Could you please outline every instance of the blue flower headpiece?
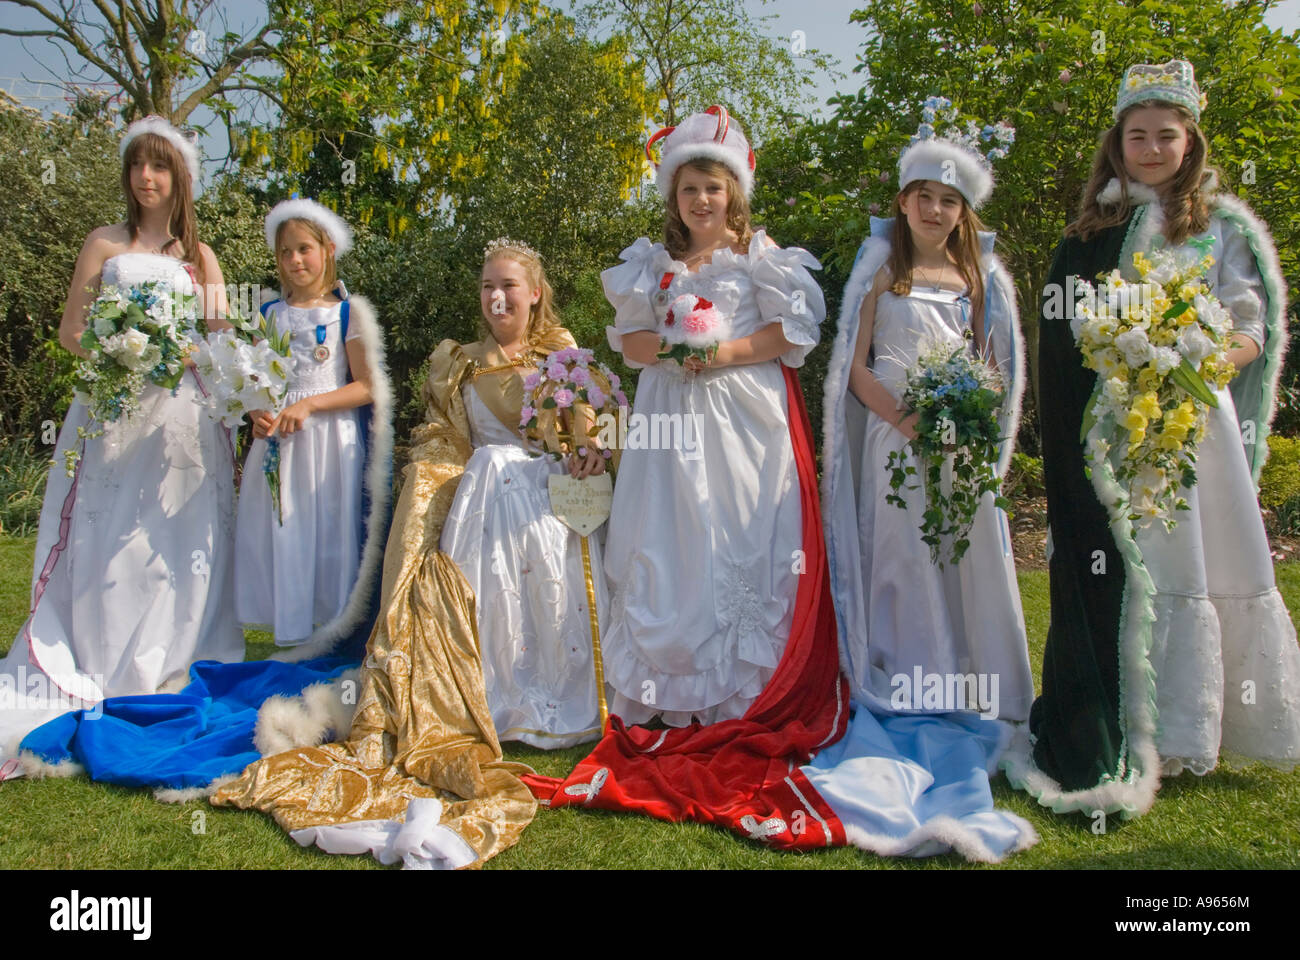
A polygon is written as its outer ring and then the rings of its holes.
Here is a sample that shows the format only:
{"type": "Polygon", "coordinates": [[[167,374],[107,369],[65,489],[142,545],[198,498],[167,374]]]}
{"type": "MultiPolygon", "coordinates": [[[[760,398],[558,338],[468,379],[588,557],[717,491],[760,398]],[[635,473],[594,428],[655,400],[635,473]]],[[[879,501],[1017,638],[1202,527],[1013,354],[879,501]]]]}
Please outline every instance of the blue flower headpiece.
{"type": "Polygon", "coordinates": [[[1015,128],[1004,122],[981,126],[972,120],[961,126],[958,120],[958,113],[947,97],[931,96],[922,105],[922,121],[899,160],[899,190],[917,180],[932,180],[952,186],[976,209],[992,194],[992,162],[1007,156],[1015,137],[1015,128]]]}

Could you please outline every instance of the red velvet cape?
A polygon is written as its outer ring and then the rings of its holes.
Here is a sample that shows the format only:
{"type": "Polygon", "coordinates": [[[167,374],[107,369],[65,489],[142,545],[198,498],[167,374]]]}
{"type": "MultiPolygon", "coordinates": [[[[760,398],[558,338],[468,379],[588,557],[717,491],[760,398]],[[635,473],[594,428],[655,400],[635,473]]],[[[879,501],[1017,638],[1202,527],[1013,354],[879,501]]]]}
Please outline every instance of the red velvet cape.
{"type": "Polygon", "coordinates": [[[843,825],[798,768],[816,751],[838,740],[848,727],[848,688],[839,673],[836,626],[819,504],[811,428],[795,371],[782,365],[786,381],[789,429],[799,479],[804,557],[788,644],[774,675],[742,719],[661,731],[627,726],[614,715],[595,749],[564,779],[536,776],[523,778],[538,799],[554,808],[569,805],[640,813],[672,822],[691,820],[722,826],[781,849],[805,849],[845,844],[843,825]]]}

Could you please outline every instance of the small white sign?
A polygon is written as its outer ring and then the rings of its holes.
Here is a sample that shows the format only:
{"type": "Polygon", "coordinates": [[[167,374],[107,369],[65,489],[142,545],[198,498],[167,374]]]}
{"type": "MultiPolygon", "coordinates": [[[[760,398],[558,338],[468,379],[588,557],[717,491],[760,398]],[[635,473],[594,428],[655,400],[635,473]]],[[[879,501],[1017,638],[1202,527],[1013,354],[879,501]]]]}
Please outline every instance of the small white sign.
{"type": "Polygon", "coordinates": [[[549,490],[552,510],[560,521],[583,536],[588,536],[608,519],[611,510],[613,491],[612,479],[607,472],[578,480],[566,474],[551,474],[548,478],[549,490]]]}

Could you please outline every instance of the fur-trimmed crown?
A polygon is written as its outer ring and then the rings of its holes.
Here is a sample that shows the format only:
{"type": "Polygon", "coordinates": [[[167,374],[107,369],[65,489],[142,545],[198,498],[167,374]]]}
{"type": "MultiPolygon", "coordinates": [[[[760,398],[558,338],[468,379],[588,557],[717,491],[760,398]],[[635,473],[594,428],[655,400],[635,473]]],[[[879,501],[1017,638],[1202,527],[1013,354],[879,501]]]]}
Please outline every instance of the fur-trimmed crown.
{"type": "Polygon", "coordinates": [[[1002,122],[982,127],[970,120],[964,129],[956,124],[957,112],[948,98],[933,96],[925,101],[922,111],[922,121],[908,148],[899,157],[899,191],[918,180],[931,180],[953,187],[961,193],[971,207],[977,209],[987,201],[993,189],[992,161],[1006,156],[1015,136],[1014,128],[1002,122]],[[953,125],[941,135],[936,135],[936,123],[945,121],[953,125]],[[982,146],[995,141],[996,145],[983,154],[982,146]]]}
{"type": "Polygon", "coordinates": [[[279,202],[269,213],[265,222],[265,237],[267,245],[274,255],[276,247],[276,236],[281,224],[292,219],[301,219],[313,222],[320,226],[335,246],[334,256],[337,260],[352,248],[352,232],[349,226],[335,213],[317,202],[307,199],[295,198],[279,202]]]}
{"type": "Polygon", "coordinates": [[[177,148],[184,160],[192,182],[197,185],[200,173],[200,158],[198,148],[194,139],[174,126],[163,117],[156,115],[149,115],[134,122],[128,126],[123,135],[119,147],[119,156],[124,159],[130,143],[143,134],[154,134],[165,139],[177,148]]]}

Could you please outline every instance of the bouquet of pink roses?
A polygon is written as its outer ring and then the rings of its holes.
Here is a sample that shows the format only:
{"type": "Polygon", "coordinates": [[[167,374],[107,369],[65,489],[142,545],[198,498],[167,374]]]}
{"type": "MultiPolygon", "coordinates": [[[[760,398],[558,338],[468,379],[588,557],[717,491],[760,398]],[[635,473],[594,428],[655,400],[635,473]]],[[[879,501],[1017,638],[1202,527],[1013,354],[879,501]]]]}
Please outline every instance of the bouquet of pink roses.
{"type": "Polygon", "coordinates": [[[683,294],[672,301],[663,324],[663,347],[658,356],[680,362],[693,355],[708,364],[716,354],[719,344],[731,338],[731,324],[709,300],[690,294],[683,294]]]}
{"type": "MultiPolygon", "coordinates": [[[[567,442],[575,452],[590,443],[589,423],[604,414],[617,415],[619,407],[628,406],[618,375],[602,364],[597,363],[591,350],[573,347],[552,352],[524,377],[523,385],[525,393],[521,410],[520,428],[526,438],[543,446],[548,454],[559,457],[567,442]]],[[[604,449],[603,455],[617,466],[618,451],[604,449]]]]}

